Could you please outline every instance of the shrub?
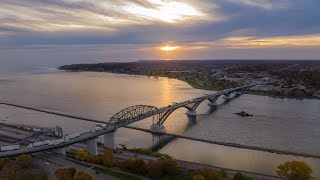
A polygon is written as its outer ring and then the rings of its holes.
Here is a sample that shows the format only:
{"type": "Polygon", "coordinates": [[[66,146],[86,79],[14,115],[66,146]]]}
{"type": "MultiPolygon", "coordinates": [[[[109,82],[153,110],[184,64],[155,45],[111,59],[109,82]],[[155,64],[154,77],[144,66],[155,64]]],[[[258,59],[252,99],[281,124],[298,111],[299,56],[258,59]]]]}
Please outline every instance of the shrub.
{"type": "Polygon", "coordinates": [[[283,163],[285,164],[280,164],[277,168],[277,173],[280,177],[285,178],[289,180],[311,180],[312,178],[311,173],[312,175],[312,170],[310,166],[304,162],[300,161],[290,161],[288,162],[283,163]]]}
{"type": "Polygon", "coordinates": [[[200,170],[201,174],[202,175],[208,180],[226,180],[227,178],[227,177],[226,173],[222,170],[215,170],[211,168],[204,168],[200,170]]]}
{"type": "Polygon", "coordinates": [[[233,176],[233,180],[254,180],[252,178],[242,174],[243,173],[238,172],[233,176]]]}

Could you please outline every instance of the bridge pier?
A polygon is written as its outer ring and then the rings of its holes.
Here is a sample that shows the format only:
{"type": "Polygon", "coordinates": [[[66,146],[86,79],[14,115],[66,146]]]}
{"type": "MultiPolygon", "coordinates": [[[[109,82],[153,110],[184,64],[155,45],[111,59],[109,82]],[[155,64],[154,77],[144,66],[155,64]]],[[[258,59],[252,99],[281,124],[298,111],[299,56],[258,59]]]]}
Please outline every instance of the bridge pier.
{"type": "Polygon", "coordinates": [[[58,153],[56,154],[66,155],[65,148],[57,148],[59,149],[54,149],[53,152],[58,153]]]}
{"type": "Polygon", "coordinates": [[[116,149],[115,136],[115,132],[111,132],[104,135],[104,147],[107,148],[112,149],[116,149]]]}
{"type": "Polygon", "coordinates": [[[152,126],[151,124],[151,130],[155,132],[159,132],[164,133],[166,132],[165,126],[157,124],[153,124],[152,126]]]}
{"type": "Polygon", "coordinates": [[[213,102],[209,102],[208,104],[212,109],[216,109],[218,106],[218,105],[215,101],[213,102]]]}
{"type": "Polygon", "coordinates": [[[87,140],[86,143],[86,148],[88,152],[92,155],[98,155],[97,139],[98,138],[92,138],[94,139],[87,140]]]}
{"type": "Polygon", "coordinates": [[[188,110],[186,114],[188,114],[186,115],[193,118],[197,117],[197,114],[195,110],[188,110]]]}
{"type": "Polygon", "coordinates": [[[229,96],[231,95],[225,95],[224,94],[223,99],[225,99],[225,101],[229,101],[233,98],[229,96]]]}

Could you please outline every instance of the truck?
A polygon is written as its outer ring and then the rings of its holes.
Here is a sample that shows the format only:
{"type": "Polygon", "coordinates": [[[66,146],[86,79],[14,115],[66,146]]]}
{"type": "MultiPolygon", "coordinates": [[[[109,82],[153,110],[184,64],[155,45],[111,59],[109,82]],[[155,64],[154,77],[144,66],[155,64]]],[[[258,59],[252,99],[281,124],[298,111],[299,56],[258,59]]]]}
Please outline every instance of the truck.
{"type": "Polygon", "coordinates": [[[80,133],[75,133],[73,134],[72,134],[65,136],[65,139],[71,139],[69,140],[76,138],[80,136],[80,133]]]}
{"type": "Polygon", "coordinates": [[[100,127],[104,129],[109,125],[105,124],[98,124],[97,127],[100,127]]]}
{"type": "Polygon", "coordinates": [[[41,146],[45,145],[45,141],[41,141],[37,142],[31,143],[26,147],[29,149],[35,147],[41,146]]]}
{"type": "Polygon", "coordinates": [[[54,145],[54,140],[52,140],[48,142],[48,144],[49,146],[54,145]]]}
{"type": "Polygon", "coordinates": [[[99,131],[103,129],[102,127],[96,127],[90,131],[92,132],[90,133],[94,133],[99,131]]]}
{"type": "Polygon", "coordinates": [[[44,139],[45,145],[48,145],[49,144],[51,140],[45,140],[44,139]]]}
{"type": "Polygon", "coordinates": [[[60,144],[65,142],[65,139],[59,139],[51,141],[49,145],[55,145],[60,144]]]}
{"type": "Polygon", "coordinates": [[[0,148],[0,151],[6,151],[19,150],[20,148],[20,146],[18,145],[11,145],[9,146],[4,146],[0,148]]]}

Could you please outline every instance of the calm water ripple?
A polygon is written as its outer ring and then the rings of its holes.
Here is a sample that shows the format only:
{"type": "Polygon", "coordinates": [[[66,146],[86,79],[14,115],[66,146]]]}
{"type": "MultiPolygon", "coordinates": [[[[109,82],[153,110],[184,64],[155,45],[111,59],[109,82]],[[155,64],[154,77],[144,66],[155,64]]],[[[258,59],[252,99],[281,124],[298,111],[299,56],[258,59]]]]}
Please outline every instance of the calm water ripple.
{"type": "MultiPolygon", "coordinates": [[[[150,78],[139,76],[133,76],[102,73],[79,73],[57,72],[53,71],[21,76],[0,76],[0,100],[65,113],[75,114],[82,116],[106,121],[115,113],[131,105],[142,104],[164,106],[174,102],[190,99],[209,92],[207,91],[194,89],[187,84],[178,80],[163,78],[150,78]]],[[[168,132],[204,139],[249,145],[297,152],[301,152],[320,155],[320,100],[304,99],[286,99],[252,95],[243,95],[228,103],[224,103],[222,99],[217,100],[221,105],[216,111],[210,112],[207,102],[202,103],[197,110],[199,115],[196,122],[191,121],[185,116],[186,109],[180,109],[173,113],[164,124],[168,132]],[[232,114],[242,110],[247,111],[255,115],[252,117],[245,118],[232,114]]],[[[147,133],[122,128],[117,131],[117,142],[133,147],[152,147],[180,159],[213,164],[217,166],[271,174],[275,174],[275,167],[281,162],[294,159],[307,161],[315,171],[314,176],[319,177],[320,161],[315,159],[280,155],[269,153],[221,146],[181,139],[166,139],[162,137],[153,136],[147,133]]],[[[84,131],[93,127],[93,123],[77,121],[65,118],[39,113],[35,113],[10,107],[0,106],[0,119],[10,122],[48,126],[60,125],[68,132],[84,131]]],[[[143,128],[149,128],[152,122],[149,118],[132,125],[143,128]]]]}

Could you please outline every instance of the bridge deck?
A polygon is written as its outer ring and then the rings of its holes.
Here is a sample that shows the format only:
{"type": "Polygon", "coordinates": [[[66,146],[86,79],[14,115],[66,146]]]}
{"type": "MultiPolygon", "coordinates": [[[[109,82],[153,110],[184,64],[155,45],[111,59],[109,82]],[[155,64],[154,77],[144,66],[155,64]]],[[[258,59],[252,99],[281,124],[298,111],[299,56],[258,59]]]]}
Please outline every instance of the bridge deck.
{"type": "Polygon", "coordinates": [[[91,134],[91,130],[83,133],[78,138],[72,139],[67,142],[62,143],[55,145],[46,145],[29,149],[25,148],[17,150],[12,151],[0,152],[0,157],[4,157],[15,156],[22,154],[26,154],[33,153],[50,150],[60,148],[84,141],[92,139],[98,137],[102,135],[116,130],[117,128],[124,127],[130,124],[156,115],[164,112],[186,106],[186,105],[194,103],[206,99],[215,97],[220,96],[224,94],[230,94],[230,93],[255,86],[256,84],[245,86],[226,90],[215,93],[210,95],[206,95],[196,98],[171,105],[164,107],[158,109],[158,111],[150,111],[139,115],[131,119],[126,120],[125,122],[121,122],[115,125],[106,123],[106,122],[84,118],[72,115],[68,115],[60,113],[44,110],[17,105],[12,104],[8,103],[0,103],[0,104],[17,107],[51,114],[72,118],[88,121],[108,124],[107,128],[100,131],[91,134]]]}

